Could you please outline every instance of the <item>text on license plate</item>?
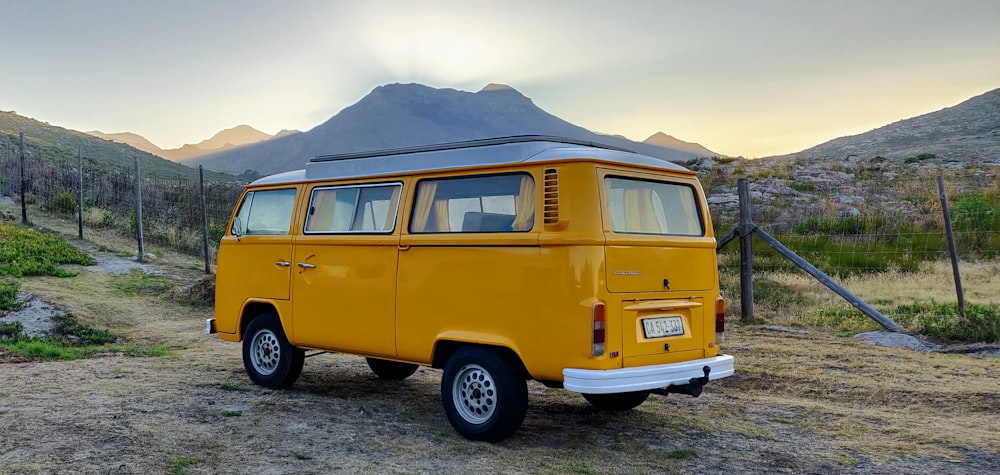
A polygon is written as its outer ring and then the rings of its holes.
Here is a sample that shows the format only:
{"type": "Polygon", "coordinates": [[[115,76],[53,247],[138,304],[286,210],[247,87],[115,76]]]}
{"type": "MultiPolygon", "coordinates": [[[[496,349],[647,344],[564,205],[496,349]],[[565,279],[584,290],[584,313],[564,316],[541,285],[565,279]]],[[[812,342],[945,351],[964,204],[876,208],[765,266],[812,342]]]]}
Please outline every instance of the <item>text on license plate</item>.
{"type": "Polygon", "coordinates": [[[644,334],[646,338],[656,338],[668,336],[684,335],[684,330],[681,316],[672,316],[670,317],[663,317],[642,319],[644,334]]]}

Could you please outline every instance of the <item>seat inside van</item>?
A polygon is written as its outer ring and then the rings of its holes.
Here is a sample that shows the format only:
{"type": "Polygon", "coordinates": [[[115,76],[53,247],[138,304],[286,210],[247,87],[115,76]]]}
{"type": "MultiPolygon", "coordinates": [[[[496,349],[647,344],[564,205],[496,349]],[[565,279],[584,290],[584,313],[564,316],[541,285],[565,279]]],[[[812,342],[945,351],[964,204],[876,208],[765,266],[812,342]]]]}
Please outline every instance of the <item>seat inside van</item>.
{"type": "Polygon", "coordinates": [[[514,215],[496,213],[476,212],[466,212],[463,218],[462,232],[507,232],[512,231],[512,224],[516,216],[514,215]]]}

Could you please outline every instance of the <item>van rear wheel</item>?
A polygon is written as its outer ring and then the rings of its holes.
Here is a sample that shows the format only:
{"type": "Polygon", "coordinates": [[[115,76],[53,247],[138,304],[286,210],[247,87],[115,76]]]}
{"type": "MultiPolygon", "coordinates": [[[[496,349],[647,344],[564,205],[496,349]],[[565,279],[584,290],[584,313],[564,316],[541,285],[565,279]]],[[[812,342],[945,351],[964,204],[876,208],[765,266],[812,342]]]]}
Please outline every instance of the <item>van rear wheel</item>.
{"type": "Polygon", "coordinates": [[[404,363],[374,358],[366,358],[367,363],[371,370],[380,378],[390,380],[403,380],[415,373],[418,368],[417,364],[404,363]]]}
{"type": "Polygon", "coordinates": [[[448,360],[445,366],[441,384],[442,401],[446,415],[457,432],[465,438],[478,441],[497,442],[511,436],[520,426],[526,414],[528,396],[526,382],[517,367],[517,363],[493,350],[480,347],[464,347],[455,352],[448,360]]]}
{"type": "Polygon", "coordinates": [[[592,405],[600,410],[609,411],[628,411],[642,404],[648,398],[650,391],[638,391],[636,392],[604,394],[582,394],[585,399],[592,405]]]}
{"type": "Polygon", "coordinates": [[[292,385],[301,374],[305,358],[304,351],[291,345],[285,335],[280,320],[275,313],[265,313],[252,320],[248,326],[243,342],[243,355],[244,365],[250,379],[256,384],[273,389],[285,388],[292,385]]]}

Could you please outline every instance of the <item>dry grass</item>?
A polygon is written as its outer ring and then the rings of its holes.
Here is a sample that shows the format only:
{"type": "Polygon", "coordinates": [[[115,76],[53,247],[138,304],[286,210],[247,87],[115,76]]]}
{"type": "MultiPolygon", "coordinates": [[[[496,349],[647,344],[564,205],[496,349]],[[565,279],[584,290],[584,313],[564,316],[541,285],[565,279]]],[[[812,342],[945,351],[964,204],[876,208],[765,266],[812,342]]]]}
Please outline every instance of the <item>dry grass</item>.
{"type": "MultiPolygon", "coordinates": [[[[687,472],[792,473],[994,473],[1000,465],[1000,365],[998,359],[881,348],[810,327],[807,334],[771,331],[759,326],[730,325],[725,350],[737,357],[737,375],[709,385],[701,398],[655,396],[631,413],[595,413],[579,395],[530,383],[530,405],[524,425],[512,439],[494,445],[463,440],[447,424],[439,399],[439,371],[422,369],[404,382],[385,382],[374,377],[361,358],[326,354],[308,359],[302,378],[289,390],[273,391],[252,385],[243,372],[239,346],[202,334],[202,323],[212,310],[177,304],[164,297],[125,294],[115,289],[115,277],[88,271],[70,279],[25,278],[24,287],[58,304],[70,306],[82,322],[124,334],[133,343],[171,347],[171,357],[129,358],[116,355],[72,362],[21,362],[2,364],[6,382],[0,391],[0,473],[244,473],[466,473],[476,471],[503,473],[675,473],[687,472]]],[[[197,260],[166,257],[158,261],[179,286],[199,279],[197,260]]],[[[848,282],[861,295],[921,296],[891,278],[884,282],[848,282]]],[[[968,280],[994,283],[991,267],[968,273],[968,280]]],[[[908,280],[939,280],[937,267],[908,280]]],[[[770,276],[791,286],[811,286],[790,276],[770,276]]],[[[765,319],[795,318],[764,313],[765,319]]]]}

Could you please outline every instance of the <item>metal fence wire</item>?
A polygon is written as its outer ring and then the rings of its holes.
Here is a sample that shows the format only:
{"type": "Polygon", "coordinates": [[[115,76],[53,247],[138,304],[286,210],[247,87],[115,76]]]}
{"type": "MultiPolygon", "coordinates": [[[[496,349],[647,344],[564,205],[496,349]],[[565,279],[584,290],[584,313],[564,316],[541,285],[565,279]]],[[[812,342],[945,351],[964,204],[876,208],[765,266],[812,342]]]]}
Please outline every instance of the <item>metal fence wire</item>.
{"type": "MultiPolygon", "coordinates": [[[[144,235],[147,241],[192,253],[201,252],[202,220],[199,180],[196,173],[190,176],[177,176],[172,178],[143,176],[140,169],[142,196],[142,217],[144,235]]],[[[136,182],[134,169],[87,167],[91,160],[85,160],[83,171],[84,227],[116,229],[133,236],[136,230],[136,182]]],[[[50,212],[76,216],[80,181],[78,164],[59,164],[28,146],[24,166],[25,187],[24,198],[29,205],[38,205],[50,212]]],[[[237,182],[206,182],[204,188],[210,242],[217,244],[243,186],[237,182]]],[[[19,146],[0,151],[0,194],[21,200],[21,163],[19,146]]]]}
{"type": "MultiPolygon", "coordinates": [[[[913,270],[926,262],[949,258],[936,176],[943,175],[960,257],[964,260],[998,259],[1000,249],[1000,166],[977,168],[926,167],[875,172],[868,168],[850,171],[851,179],[830,179],[830,175],[845,177],[845,171],[825,171],[776,177],[773,173],[749,177],[755,223],[820,269],[833,276],[892,270],[913,270]]],[[[193,253],[201,250],[200,238],[202,226],[198,178],[196,173],[187,176],[142,178],[142,201],[144,234],[149,241],[193,253]]],[[[113,228],[135,234],[135,175],[133,169],[90,166],[95,157],[84,156],[83,187],[85,227],[113,228]]],[[[48,149],[33,146],[29,140],[25,162],[26,200],[54,212],[76,213],[78,166],[74,163],[60,163],[44,155],[48,149]]],[[[717,170],[701,176],[709,195],[716,235],[720,236],[737,225],[735,184],[741,173],[722,174],[717,170]]],[[[205,182],[205,193],[210,241],[216,246],[244,184],[235,182],[205,182]]],[[[0,137],[0,194],[20,200],[20,159],[16,138],[6,142],[0,137]]],[[[755,254],[754,267],[763,271],[793,269],[793,265],[770,251],[760,242],[760,252],[755,254]]],[[[724,249],[719,263],[726,265],[728,249],[724,249]]]]}

